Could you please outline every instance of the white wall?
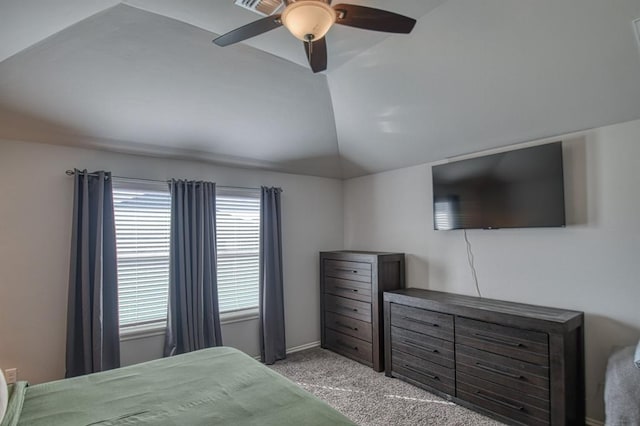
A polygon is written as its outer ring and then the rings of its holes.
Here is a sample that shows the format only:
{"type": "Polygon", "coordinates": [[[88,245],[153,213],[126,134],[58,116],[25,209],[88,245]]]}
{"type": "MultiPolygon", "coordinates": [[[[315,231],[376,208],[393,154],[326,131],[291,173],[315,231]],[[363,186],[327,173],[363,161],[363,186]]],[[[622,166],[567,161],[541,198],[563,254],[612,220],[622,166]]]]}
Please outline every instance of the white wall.
{"type": "MultiPolygon", "coordinates": [[[[20,378],[35,383],[62,378],[64,373],[65,336],[73,180],[64,173],[69,168],[106,169],[118,176],[164,180],[169,178],[200,179],[213,181],[220,185],[257,187],[261,185],[282,187],[286,338],[288,348],[319,341],[319,314],[318,251],[341,248],[343,241],[342,183],[338,180],[217,166],[204,163],[137,156],[50,145],[0,140],[0,368],[18,367],[20,378]]],[[[254,320],[223,325],[224,344],[237,347],[252,355],[258,355],[258,322],[254,320]]],[[[139,340],[128,340],[122,344],[122,357],[125,364],[161,356],[162,336],[139,340]]]]}
{"type": "MultiPolygon", "coordinates": [[[[580,310],[586,313],[586,364],[588,417],[603,419],[603,380],[607,357],[617,347],[637,343],[640,333],[640,172],[638,165],[640,154],[640,120],[586,132],[552,139],[564,141],[566,207],[569,225],[565,228],[497,230],[472,230],[467,233],[472,244],[480,286],[484,297],[580,310]]],[[[407,286],[474,295],[475,289],[468,264],[462,231],[433,231],[431,165],[426,164],[345,181],[344,190],[345,222],[345,249],[402,251],[407,254],[407,286]]]]}

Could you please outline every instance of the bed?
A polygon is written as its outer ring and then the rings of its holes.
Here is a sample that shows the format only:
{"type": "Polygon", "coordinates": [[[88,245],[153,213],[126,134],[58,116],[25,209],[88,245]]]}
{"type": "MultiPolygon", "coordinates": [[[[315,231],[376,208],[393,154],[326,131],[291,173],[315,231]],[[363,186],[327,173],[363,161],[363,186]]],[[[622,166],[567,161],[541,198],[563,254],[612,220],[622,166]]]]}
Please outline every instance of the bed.
{"type": "Polygon", "coordinates": [[[167,425],[355,425],[351,421],[312,395],[278,374],[237,350],[225,347],[218,347],[90,375],[30,386],[21,381],[10,389],[9,407],[1,426],[42,425],[52,426],[167,425]]]}

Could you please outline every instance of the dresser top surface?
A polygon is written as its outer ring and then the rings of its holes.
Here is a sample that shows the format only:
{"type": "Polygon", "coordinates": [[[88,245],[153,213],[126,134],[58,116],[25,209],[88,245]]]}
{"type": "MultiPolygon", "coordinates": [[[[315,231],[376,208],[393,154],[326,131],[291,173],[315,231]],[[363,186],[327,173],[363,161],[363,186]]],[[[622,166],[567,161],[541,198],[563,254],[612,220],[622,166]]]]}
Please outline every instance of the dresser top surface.
{"type": "Polygon", "coordinates": [[[320,253],[327,255],[334,254],[339,254],[368,255],[376,256],[385,255],[398,255],[403,253],[393,252],[382,252],[370,251],[350,250],[337,250],[333,251],[324,251],[320,253]]]}
{"type": "Polygon", "coordinates": [[[385,293],[385,299],[392,302],[397,301],[406,297],[421,299],[429,303],[433,303],[490,312],[511,315],[562,324],[575,320],[583,315],[583,312],[506,301],[462,295],[451,293],[413,288],[398,290],[385,293]]]}

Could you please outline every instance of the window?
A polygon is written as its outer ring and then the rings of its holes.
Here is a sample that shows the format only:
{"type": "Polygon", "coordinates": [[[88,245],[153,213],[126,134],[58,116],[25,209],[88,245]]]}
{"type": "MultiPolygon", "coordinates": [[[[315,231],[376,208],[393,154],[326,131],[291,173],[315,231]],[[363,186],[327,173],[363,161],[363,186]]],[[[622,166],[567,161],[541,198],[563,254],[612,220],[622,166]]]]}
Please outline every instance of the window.
{"type": "Polygon", "coordinates": [[[219,307],[220,312],[229,312],[258,307],[259,289],[259,252],[260,230],[260,190],[244,190],[218,187],[216,199],[217,253],[218,285],[219,307]]]}
{"type": "MultiPolygon", "coordinates": [[[[166,322],[168,299],[170,240],[171,198],[168,185],[162,182],[148,182],[113,178],[113,190],[117,251],[119,314],[121,329],[134,326],[151,325],[162,325],[166,322]]],[[[218,187],[216,197],[217,259],[219,308],[221,313],[258,307],[259,286],[260,190],[243,190],[218,187]]]]}
{"type": "Polygon", "coordinates": [[[168,185],[161,182],[147,182],[113,178],[113,192],[117,250],[118,288],[120,328],[124,328],[139,325],[165,323],[167,315],[169,270],[169,251],[171,208],[171,199],[168,185]]]}

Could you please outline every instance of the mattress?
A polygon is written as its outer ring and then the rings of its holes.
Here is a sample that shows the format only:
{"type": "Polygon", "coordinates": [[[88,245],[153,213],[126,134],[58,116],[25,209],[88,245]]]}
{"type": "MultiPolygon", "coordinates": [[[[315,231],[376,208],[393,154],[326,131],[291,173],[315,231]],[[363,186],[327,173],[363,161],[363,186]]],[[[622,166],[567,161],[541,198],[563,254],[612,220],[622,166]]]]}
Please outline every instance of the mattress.
{"type": "Polygon", "coordinates": [[[11,390],[9,410],[1,426],[46,426],[152,425],[354,425],[350,420],[282,376],[264,366],[240,351],[223,346],[194,352],[104,372],[27,387],[23,381],[11,390]]]}

